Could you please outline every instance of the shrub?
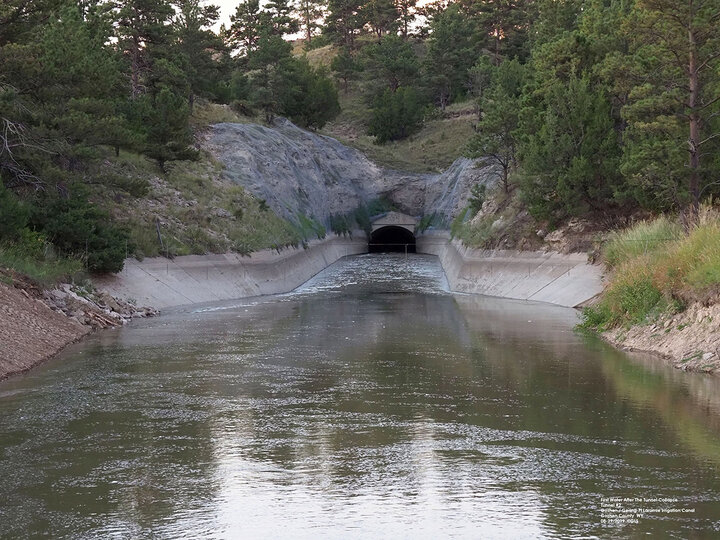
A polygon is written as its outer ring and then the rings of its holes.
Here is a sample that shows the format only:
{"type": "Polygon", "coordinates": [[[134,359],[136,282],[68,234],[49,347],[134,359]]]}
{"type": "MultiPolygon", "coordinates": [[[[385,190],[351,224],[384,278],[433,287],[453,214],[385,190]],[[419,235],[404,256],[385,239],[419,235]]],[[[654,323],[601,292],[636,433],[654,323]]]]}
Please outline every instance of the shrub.
{"type": "Polygon", "coordinates": [[[0,241],[17,238],[24,229],[28,221],[29,215],[27,207],[20,202],[11,191],[7,190],[0,180],[0,241]]]}
{"type": "Polygon", "coordinates": [[[423,122],[424,110],[424,105],[417,92],[412,88],[399,87],[395,92],[387,89],[376,99],[372,111],[372,118],[370,122],[369,134],[376,137],[376,142],[380,144],[390,141],[399,140],[407,137],[420,128],[423,122]]]}
{"type": "Polygon", "coordinates": [[[88,271],[101,273],[110,272],[118,272],[122,270],[125,256],[128,249],[129,239],[127,232],[111,224],[108,215],[89,202],[83,189],[78,186],[66,197],[56,196],[45,199],[41,207],[35,208],[30,221],[38,229],[42,231],[57,249],[66,256],[83,256],[88,271]]]}

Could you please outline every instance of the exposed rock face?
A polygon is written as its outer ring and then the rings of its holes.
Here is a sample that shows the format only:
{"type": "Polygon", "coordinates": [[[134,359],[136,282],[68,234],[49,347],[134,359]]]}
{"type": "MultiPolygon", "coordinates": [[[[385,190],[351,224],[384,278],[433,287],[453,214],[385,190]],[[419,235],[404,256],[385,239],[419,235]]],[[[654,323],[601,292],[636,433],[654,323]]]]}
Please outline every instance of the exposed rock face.
{"type": "Polygon", "coordinates": [[[249,124],[224,123],[213,126],[204,146],[225,165],[225,175],[268,204],[279,215],[296,221],[301,214],[327,225],[330,215],[346,213],[365,203],[382,196],[388,197],[402,212],[417,216],[435,212],[449,222],[467,203],[470,186],[475,183],[494,184],[500,174],[495,166],[485,166],[476,160],[460,158],[443,174],[421,174],[401,172],[380,167],[357,150],[347,147],[334,139],[304,131],[285,119],[278,119],[272,127],[249,124]]]}

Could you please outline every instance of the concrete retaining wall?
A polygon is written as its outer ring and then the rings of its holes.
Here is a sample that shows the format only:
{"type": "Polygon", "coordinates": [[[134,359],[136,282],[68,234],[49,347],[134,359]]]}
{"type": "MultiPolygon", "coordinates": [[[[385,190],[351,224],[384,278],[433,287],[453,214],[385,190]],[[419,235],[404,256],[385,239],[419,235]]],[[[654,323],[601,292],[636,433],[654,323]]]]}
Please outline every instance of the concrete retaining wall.
{"type": "Polygon", "coordinates": [[[344,237],[333,237],[320,241],[311,242],[308,249],[291,249],[278,252],[268,250],[256,253],[249,257],[242,257],[234,254],[183,256],[170,260],[165,258],[148,258],[141,261],[127,258],[123,271],[119,274],[95,279],[95,286],[123,299],[133,299],[137,304],[161,308],[286,292],[291,291],[340,258],[345,256],[367,252],[367,241],[363,233],[355,233],[352,239],[344,237]]]}
{"type": "Polygon", "coordinates": [[[451,241],[447,233],[429,233],[417,236],[417,253],[435,254],[439,257],[452,291],[516,299],[544,302],[569,307],[576,307],[593,298],[603,290],[601,266],[588,264],[586,254],[565,255],[551,252],[529,252],[505,250],[476,250],[465,247],[458,240],[451,241]]]}

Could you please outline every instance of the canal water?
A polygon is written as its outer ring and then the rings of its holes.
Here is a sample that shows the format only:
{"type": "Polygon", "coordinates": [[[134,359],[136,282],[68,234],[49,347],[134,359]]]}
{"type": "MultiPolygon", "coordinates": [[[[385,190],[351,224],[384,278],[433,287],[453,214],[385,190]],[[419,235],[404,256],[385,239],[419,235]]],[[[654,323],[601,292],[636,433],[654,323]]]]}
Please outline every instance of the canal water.
{"type": "Polygon", "coordinates": [[[644,357],[630,357],[574,330],[577,312],[553,306],[450,294],[436,257],[383,254],[343,259],[293,293],[176,310],[120,329],[97,333],[31,373],[0,383],[0,537],[109,538],[631,538],[640,537],[712,538],[720,535],[720,387],[717,378],[680,373],[644,357]]]}

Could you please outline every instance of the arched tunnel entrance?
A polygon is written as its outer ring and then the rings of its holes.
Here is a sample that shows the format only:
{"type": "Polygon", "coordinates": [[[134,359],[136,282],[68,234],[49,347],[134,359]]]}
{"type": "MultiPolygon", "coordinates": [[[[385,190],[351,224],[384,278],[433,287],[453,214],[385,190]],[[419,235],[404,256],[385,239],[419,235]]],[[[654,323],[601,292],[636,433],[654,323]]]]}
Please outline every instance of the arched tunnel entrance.
{"type": "Polygon", "coordinates": [[[404,253],[416,253],[416,240],[414,234],[404,227],[400,226],[388,225],[390,226],[384,226],[372,232],[369,241],[369,253],[399,252],[404,253]]]}

